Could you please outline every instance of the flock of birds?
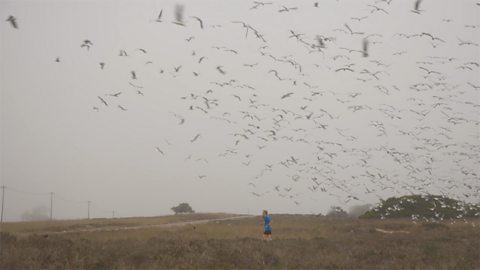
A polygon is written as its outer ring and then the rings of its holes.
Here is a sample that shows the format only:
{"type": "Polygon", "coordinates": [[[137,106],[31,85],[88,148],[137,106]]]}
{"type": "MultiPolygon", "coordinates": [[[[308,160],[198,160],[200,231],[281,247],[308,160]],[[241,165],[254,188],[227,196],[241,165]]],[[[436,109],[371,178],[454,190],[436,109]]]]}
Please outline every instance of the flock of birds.
{"type": "MultiPolygon", "coordinates": [[[[252,178],[244,182],[253,197],[278,196],[298,206],[310,198],[331,197],[341,205],[365,203],[395,195],[422,194],[438,194],[478,203],[480,191],[480,147],[479,143],[480,87],[478,79],[467,81],[458,78],[472,78],[479,75],[478,25],[466,24],[463,28],[478,39],[455,38],[425,31],[419,27],[410,33],[371,33],[364,27],[371,18],[388,18],[392,12],[403,12],[405,16],[429,16],[429,10],[424,10],[422,0],[411,1],[411,10],[393,10],[396,0],[375,0],[365,4],[365,14],[352,18],[325,34],[308,35],[294,29],[277,29],[287,46],[269,41],[273,34],[262,31],[262,25],[253,25],[246,21],[229,20],[222,24],[211,24],[201,16],[190,16],[186,19],[184,5],[175,5],[172,22],[166,18],[163,9],[149,21],[154,24],[174,24],[194,33],[177,42],[191,44],[191,63],[180,63],[172,67],[160,67],[153,58],[145,62],[144,67],[131,67],[125,85],[140,98],[147,98],[155,90],[147,88],[142,80],[147,75],[141,70],[147,65],[158,77],[175,81],[194,80],[200,76],[211,81],[177,97],[173,93],[168,96],[181,103],[184,109],[169,113],[178,123],[178,133],[193,119],[217,126],[211,134],[226,131],[223,135],[229,142],[216,156],[193,153],[185,157],[184,162],[208,163],[216,159],[232,159],[243,170],[254,171],[252,178]],[[246,50],[211,43],[201,33],[222,30],[238,33],[238,40],[255,49],[246,50]],[[430,46],[429,53],[419,58],[402,45],[390,46],[387,42],[412,46],[430,46]],[[416,81],[409,81],[396,66],[400,62],[416,75],[416,81]],[[452,55],[436,54],[444,46],[453,46],[452,55]],[[210,48],[197,53],[195,42],[208,43],[210,48]],[[377,50],[390,52],[385,59],[378,57],[377,50]],[[292,51],[282,55],[276,47],[292,51]],[[462,49],[471,55],[470,59],[463,58],[462,49]],[[218,57],[230,60],[222,65],[218,57]],[[249,76],[262,79],[248,81],[249,76]],[[264,89],[269,85],[278,90],[264,89]],[[324,84],[328,79],[333,85],[324,84]],[[235,75],[239,69],[243,75],[235,75]]],[[[93,111],[128,113],[131,106],[124,90],[112,93],[102,93],[92,97],[93,111]]],[[[270,2],[254,1],[247,12],[277,12],[278,16],[288,13],[296,13],[301,16],[302,9],[322,9],[322,2],[312,2],[309,7],[285,6],[270,2]]],[[[141,55],[148,58],[150,52],[140,47],[120,50],[117,57],[135,58],[141,55]]],[[[211,135],[195,131],[183,145],[198,144],[211,135]]],[[[163,159],[169,156],[170,141],[151,146],[163,159]]],[[[78,46],[87,53],[94,50],[96,41],[86,39],[78,46]]],[[[458,23],[450,18],[429,22],[442,26],[458,23]]],[[[13,15],[6,20],[15,28],[21,30],[21,25],[13,15]]],[[[109,62],[98,61],[99,71],[109,68],[109,62]]],[[[208,181],[208,173],[198,173],[198,181],[208,181]]],[[[465,1],[473,8],[480,8],[480,3],[465,1]]],[[[53,61],[62,63],[60,55],[53,61]]]]}

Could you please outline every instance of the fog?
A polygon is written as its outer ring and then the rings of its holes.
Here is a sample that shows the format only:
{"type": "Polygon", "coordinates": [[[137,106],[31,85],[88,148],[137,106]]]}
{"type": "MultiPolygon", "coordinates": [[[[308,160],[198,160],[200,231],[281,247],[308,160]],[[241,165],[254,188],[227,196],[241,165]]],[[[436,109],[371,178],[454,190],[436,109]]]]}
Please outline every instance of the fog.
{"type": "Polygon", "coordinates": [[[4,221],[22,220],[22,214],[53,205],[53,219],[86,218],[89,200],[91,217],[131,216],[149,216],[171,214],[170,207],[187,201],[196,212],[221,212],[259,214],[263,208],[273,213],[326,213],[334,204],[346,209],[354,205],[373,204],[389,197],[413,194],[438,194],[470,202],[480,202],[480,145],[479,6],[476,1],[422,1],[419,10],[414,10],[414,1],[317,1],[283,1],[258,6],[248,1],[70,1],[0,1],[0,103],[0,179],[5,188],[4,221]],[[175,23],[175,6],[183,6],[183,21],[175,23]]]}

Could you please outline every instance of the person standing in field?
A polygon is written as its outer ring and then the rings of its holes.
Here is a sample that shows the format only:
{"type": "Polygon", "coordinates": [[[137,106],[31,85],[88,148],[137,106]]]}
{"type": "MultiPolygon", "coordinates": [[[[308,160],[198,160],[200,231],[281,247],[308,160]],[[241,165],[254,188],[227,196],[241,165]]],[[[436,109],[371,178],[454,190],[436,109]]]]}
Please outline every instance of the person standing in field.
{"type": "Polygon", "coordinates": [[[266,241],[271,241],[272,239],[272,233],[271,222],[271,218],[267,210],[263,210],[262,214],[264,221],[264,227],[263,240],[266,241]]]}

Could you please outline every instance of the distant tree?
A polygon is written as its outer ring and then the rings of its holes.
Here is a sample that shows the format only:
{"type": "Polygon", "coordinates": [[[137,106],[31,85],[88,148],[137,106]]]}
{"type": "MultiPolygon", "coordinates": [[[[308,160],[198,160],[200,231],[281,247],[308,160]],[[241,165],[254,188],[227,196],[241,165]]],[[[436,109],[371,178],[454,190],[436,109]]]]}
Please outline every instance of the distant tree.
{"type": "Polygon", "coordinates": [[[176,214],[193,213],[194,213],[194,211],[191,206],[187,203],[180,203],[180,204],[176,206],[171,208],[172,211],[176,214]]]}
{"type": "Polygon", "coordinates": [[[328,212],[326,216],[327,217],[340,218],[344,218],[348,217],[348,213],[340,207],[338,206],[332,206],[330,210],[328,212]]]}
{"type": "Polygon", "coordinates": [[[31,221],[48,220],[49,218],[48,213],[49,209],[47,207],[43,206],[38,206],[29,211],[24,211],[26,212],[22,213],[21,218],[23,221],[31,221]]]}

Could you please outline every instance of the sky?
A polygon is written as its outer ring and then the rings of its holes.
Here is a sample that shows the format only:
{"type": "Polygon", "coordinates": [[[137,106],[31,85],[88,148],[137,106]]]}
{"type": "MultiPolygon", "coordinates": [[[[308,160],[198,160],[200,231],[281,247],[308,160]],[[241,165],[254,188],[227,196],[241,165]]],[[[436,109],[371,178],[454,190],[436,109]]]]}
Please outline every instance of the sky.
{"type": "Polygon", "coordinates": [[[259,6],[252,1],[49,1],[0,0],[0,120],[0,183],[6,186],[4,219],[12,222],[33,209],[49,209],[53,191],[53,215],[56,219],[85,218],[90,200],[92,217],[127,216],[150,216],[170,214],[172,206],[188,201],[197,212],[259,213],[263,208],[275,213],[325,213],[333,204],[343,207],[378,202],[389,197],[413,194],[436,194],[476,203],[480,202],[480,96],[479,51],[480,5],[475,1],[423,0],[415,11],[415,1],[331,0],[313,1],[271,1],[259,6]],[[8,20],[9,16],[14,16],[18,29],[8,20]]]}

